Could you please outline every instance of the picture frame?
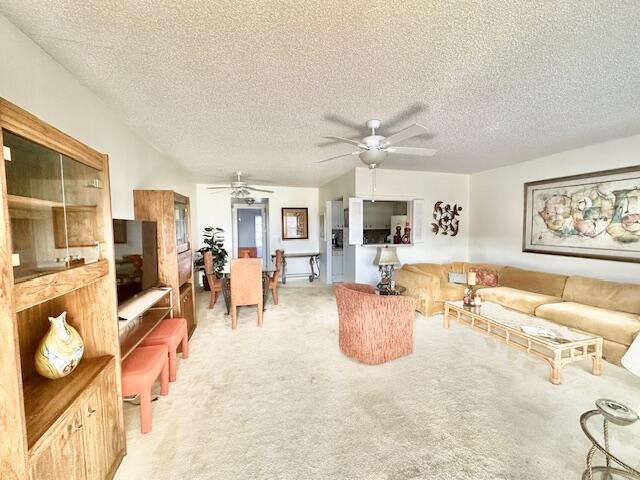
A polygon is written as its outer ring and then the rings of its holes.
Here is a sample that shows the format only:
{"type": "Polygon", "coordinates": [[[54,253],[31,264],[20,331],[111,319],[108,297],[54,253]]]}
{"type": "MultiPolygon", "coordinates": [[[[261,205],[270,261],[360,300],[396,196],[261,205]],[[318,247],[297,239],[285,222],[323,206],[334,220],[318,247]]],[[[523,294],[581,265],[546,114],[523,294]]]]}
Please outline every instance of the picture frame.
{"type": "Polygon", "coordinates": [[[343,212],[343,227],[345,228],[349,228],[349,210],[347,207],[343,212]]]}
{"type": "Polygon", "coordinates": [[[589,258],[640,263],[640,165],[623,168],[524,183],[524,203],[522,252],[589,258]]]}
{"type": "Polygon", "coordinates": [[[308,239],[308,208],[281,208],[282,234],[282,240],[293,240],[308,239]]]}

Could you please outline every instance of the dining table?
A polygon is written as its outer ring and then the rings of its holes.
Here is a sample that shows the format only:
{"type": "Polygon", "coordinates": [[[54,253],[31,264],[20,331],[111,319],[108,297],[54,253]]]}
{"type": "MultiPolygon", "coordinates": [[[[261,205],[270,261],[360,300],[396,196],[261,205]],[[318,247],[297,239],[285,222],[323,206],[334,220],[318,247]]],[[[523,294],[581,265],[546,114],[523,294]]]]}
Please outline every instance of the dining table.
{"type": "MultiPolygon", "coordinates": [[[[263,311],[266,310],[266,305],[269,289],[269,283],[271,276],[276,272],[276,266],[273,260],[268,259],[262,262],[262,285],[263,307],[263,311]]],[[[230,269],[228,266],[223,270],[221,279],[222,283],[222,292],[226,309],[226,315],[229,315],[231,304],[231,274],[230,269]]]]}

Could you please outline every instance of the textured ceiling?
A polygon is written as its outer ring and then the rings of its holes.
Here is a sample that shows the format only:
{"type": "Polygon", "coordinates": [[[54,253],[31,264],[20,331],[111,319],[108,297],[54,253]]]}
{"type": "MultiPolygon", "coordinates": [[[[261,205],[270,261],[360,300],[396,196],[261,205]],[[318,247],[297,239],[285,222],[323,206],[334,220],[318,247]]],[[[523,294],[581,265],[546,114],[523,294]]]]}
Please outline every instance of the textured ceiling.
{"type": "Polygon", "coordinates": [[[389,168],[458,172],[475,172],[605,140],[640,133],[640,0],[459,1],[277,1],[61,0],[0,0],[0,11],[112,107],[128,125],[160,151],[182,163],[189,170],[201,176],[228,177],[235,168],[245,170],[254,182],[318,186],[359,164],[355,156],[316,166],[315,161],[352,150],[348,144],[322,144],[321,135],[359,137],[366,133],[348,126],[372,118],[393,119],[393,132],[417,120],[425,124],[433,136],[404,141],[404,145],[432,147],[440,152],[433,158],[390,156],[384,165],[389,168]]]}

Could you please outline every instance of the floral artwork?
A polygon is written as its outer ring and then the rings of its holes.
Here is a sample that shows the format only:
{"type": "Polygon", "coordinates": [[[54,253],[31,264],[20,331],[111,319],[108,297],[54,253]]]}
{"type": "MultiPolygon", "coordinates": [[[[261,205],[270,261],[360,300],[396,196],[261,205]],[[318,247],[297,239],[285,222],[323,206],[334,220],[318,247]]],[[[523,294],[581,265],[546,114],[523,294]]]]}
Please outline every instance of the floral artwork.
{"type": "Polygon", "coordinates": [[[457,218],[462,210],[461,206],[446,204],[441,201],[437,201],[434,206],[433,217],[435,221],[432,224],[432,230],[436,235],[440,233],[454,237],[458,234],[459,228],[459,218],[457,218]]]}
{"type": "Polygon", "coordinates": [[[600,258],[614,260],[640,262],[640,166],[590,174],[529,183],[525,184],[525,220],[523,244],[523,251],[600,258]]]}

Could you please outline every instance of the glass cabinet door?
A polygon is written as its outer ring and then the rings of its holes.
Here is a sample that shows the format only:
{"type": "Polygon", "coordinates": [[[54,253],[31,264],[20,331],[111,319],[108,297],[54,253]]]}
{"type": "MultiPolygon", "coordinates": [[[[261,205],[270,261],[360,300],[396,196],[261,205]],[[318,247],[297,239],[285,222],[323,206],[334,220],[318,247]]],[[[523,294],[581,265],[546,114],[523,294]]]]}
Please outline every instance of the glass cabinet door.
{"type": "Polygon", "coordinates": [[[2,135],[5,157],[5,166],[15,283],[99,260],[99,245],[102,240],[102,212],[101,197],[95,187],[100,185],[99,178],[100,172],[50,149],[3,130],[2,135]]]}
{"type": "Polygon", "coordinates": [[[175,201],[174,204],[175,224],[176,234],[176,241],[179,253],[189,249],[189,237],[188,232],[189,228],[188,221],[188,208],[186,203],[175,201]]]}

